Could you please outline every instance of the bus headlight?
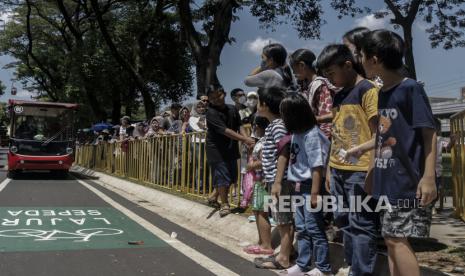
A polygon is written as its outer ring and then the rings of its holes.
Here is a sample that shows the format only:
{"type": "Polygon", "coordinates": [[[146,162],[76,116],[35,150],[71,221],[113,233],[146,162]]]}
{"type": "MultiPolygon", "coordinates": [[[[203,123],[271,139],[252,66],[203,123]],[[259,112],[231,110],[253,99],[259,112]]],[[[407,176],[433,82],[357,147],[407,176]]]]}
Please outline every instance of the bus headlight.
{"type": "Polygon", "coordinates": [[[73,152],[73,148],[68,147],[67,149],[66,147],[66,153],[68,154],[72,154],[73,152]]]}
{"type": "Polygon", "coordinates": [[[17,153],[18,152],[18,148],[16,146],[12,146],[11,145],[10,150],[12,153],[17,153]]]}

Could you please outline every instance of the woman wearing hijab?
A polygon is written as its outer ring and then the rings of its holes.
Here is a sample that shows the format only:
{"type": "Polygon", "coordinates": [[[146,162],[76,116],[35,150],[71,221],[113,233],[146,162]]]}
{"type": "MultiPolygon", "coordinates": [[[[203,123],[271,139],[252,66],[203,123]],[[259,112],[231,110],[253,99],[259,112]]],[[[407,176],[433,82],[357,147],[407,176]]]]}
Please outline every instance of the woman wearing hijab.
{"type": "Polygon", "coordinates": [[[151,138],[158,137],[164,134],[165,134],[165,132],[162,128],[163,117],[159,116],[156,116],[155,118],[154,116],[150,122],[149,130],[148,131],[145,135],[145,138],[151,138]]]}

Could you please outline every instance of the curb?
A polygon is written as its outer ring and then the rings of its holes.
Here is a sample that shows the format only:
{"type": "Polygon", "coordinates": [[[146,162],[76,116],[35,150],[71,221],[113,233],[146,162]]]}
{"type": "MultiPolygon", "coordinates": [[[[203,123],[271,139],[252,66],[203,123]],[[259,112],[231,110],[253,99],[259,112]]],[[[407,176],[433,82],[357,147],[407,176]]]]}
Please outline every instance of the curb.
{"type": "MultiPolygon", "coordinates": [[[[149,203],[149,204],[136,203],[154,212],[168,220],[190,230],[196,234],[252,262],[256,256],[247,254],[242,251],[242,247],[249,244],[254,244],[258,239],[258,234],[256,228],[255,223],[249,223],[246,217],[232,214],[222,218],[219,215],[213,208],[191,200],[152,188],[135,183],[130,181],[78,166],[73,166],[70,171],[84,176],[98,179],[91,179],[101,185],[127,198],[128,194],[132,196],[132,201],[140,199],[149,203]]],[[[344,262],[344,254],[343,245],[336,243],[330,243],[330,261],[334,271],[347,266],[344,262]]],[[[378,254],[375,270],[378,276],[389,276],[389,268],[386,254],[378,254]]],[[[449,275],[425,267],[421,267],[421,276],[434,276],[449,275]]],[[[273,244],[279,244],[279,234],[277,229],[273,229],[273,244]]],[[[335,275],[344,275],[340,273],[335,275]]]]}

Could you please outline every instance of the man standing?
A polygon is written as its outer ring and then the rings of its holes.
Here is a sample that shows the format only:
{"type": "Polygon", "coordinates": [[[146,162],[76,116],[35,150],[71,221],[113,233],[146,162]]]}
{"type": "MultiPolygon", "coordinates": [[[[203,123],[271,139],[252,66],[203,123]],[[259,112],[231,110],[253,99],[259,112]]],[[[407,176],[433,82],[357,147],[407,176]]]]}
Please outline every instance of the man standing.
{"type": "MultiPolygon", "coordinates": [[[[240,112],[242,110],[246,108],[246,106],[247,98],[245,93],[242,89],[238,88],[236,88],[231,91],[231,98],[233,101],[237,110],[240,112]]],[[[241,119],[243,119],[242,117],[241,119]]]]}
{"type": "Polygon", "coordinates": [[[217,208],[220,207],[220,216],[223,217],[230,214],[230,207],[228,201],[228,194],[230,185],[234,185],[237,181],[238,170],[237,167],[237,159],[241,156],[239,155],[238,140],[250,147],[255,143],[253,139],[237,132],[241,130],[241,123],[240,116],[237,110],[234,106],[225,104],[225,94],[224,89],[220,86],[211,85],[208,89],[207,94],[210,104],[206,117],[208,130],[206,145],[207,160],[212,170],[213,183],[214,189],[208,200],[209,205],[217,208]],[[218,202],[218,196],[221,200],[221,206],[218,202]]]}
{"type": "Polygon", "coordinates": [[[179,103],[173,103],[170,108],[170,116],[166,117],[163,122],[162,126],[165,131],[169,131],[175,123],[175,122],[179,120],[179,116],[180,110],[182,107],[179,103]]]}

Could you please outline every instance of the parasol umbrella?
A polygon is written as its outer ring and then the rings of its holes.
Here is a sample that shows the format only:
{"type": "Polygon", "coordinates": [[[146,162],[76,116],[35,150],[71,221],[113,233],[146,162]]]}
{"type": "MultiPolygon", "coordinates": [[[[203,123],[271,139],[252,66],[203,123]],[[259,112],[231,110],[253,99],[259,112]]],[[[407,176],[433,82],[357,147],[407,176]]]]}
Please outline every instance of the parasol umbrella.
{"type": "Polygon", "coordinates": [[[105,129],[111,129],[112,127],[112,125],[111,124],[102,122],[103,123],[98,123],[93,125],[92,128],[92,130],[96,132],[100,132],[105,129]]]}

